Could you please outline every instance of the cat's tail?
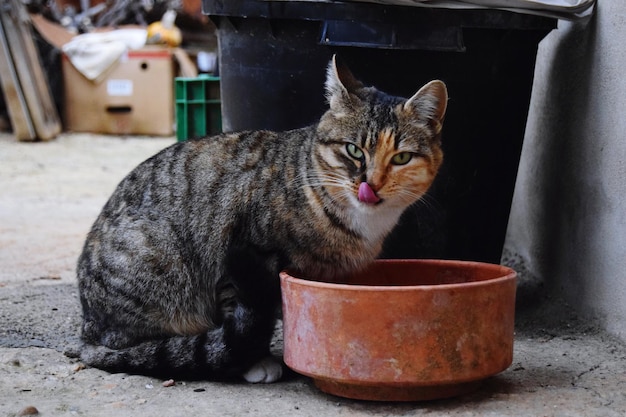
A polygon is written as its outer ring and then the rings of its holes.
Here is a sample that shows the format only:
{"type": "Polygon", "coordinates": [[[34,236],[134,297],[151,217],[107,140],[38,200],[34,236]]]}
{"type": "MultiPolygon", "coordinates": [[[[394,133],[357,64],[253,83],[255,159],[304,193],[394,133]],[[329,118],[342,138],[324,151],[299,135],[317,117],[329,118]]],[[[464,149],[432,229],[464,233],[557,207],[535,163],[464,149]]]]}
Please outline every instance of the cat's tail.
{"type": "Polygon", "coordinates": [[[232,363],[229,353],[220,341],[220,329],[207,333],[190,336],[176,336],[167,338],[144,341],[132,346],[118,349],[113,349],[103,346],[86,343],[82,345],[78,356],[84,364],[114,373],[125,372],[125,373],[176,377],[184,374],[194,377],[201,373],[208,373],[214,377],[227,377],[241,370],[229,365],[228,370],[224,365],[232,363]]]}
{"type": "Polygon", "coordinates": [[[114,373],[125,373],[147,375],[168,379],[173,378],[218,380],[244,377],[249,382],[273,382],[282,376],[282,365],[267,352],[249,350],[238,352],[232,349],[228,349],[223,341],[223,329],[217,329],[203,334],[191,336],[176,336],[162,339],[145,341],[129,347],[118,349],[112,349],[104,346],[89,344],[82,345],[79,352],[70,352],[68,356],[76,356],[87,365],[114,373]]]}

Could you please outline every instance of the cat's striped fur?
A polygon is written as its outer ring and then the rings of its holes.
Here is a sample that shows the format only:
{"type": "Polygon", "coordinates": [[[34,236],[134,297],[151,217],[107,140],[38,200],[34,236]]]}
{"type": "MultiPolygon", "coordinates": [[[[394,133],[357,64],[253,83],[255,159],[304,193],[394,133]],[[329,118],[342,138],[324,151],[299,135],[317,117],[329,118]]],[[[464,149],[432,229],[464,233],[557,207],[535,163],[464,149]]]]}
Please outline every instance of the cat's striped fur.
{"type": "Polygon", "coordinates": [[[226,134],[201,140],[177,143],[139,165],[120,184],[91,228],[78,263],[78,278],[83,314],[81,359],[87,364],[111,371],[185,377],[218,378],[242,375],[252,382],[270,382],[280,377],[280,364],[266,360],[280,297],[278,271],[289,268],[327,279],[364,267],[378,255],[383,241],[405,209],[423,196],[432,182],[441,163],[440,132],[447,101],[445,86],[440,80],[429,83],[409,100],[390,96],[357,82],[348,70],[332,61],[328,68],[327,91],[330,108],[316,126],[280,133],[262,131],[226,134]]]}

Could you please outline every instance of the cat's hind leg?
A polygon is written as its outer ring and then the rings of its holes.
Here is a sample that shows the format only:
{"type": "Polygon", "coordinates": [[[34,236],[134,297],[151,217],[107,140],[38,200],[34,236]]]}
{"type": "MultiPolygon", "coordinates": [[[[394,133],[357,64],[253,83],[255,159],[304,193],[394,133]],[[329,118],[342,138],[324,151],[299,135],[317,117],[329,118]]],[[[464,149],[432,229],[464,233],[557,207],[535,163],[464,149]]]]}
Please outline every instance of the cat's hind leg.
{"type": "Polygon", "coordinates": [[[163,337],[138,341],[130,346],[112,348],[88,341],[82,346],[79,357],[85,364],[111,372],[151,375],[168,378],[217,379],[242,377],[249,382],[258,383],[267,383],[277,381],[282,375],[282,364],[270,355],[269,348],[275,321],[273,316],[263,315],[239,303],[219,327],[197,335],[163,337]]]}

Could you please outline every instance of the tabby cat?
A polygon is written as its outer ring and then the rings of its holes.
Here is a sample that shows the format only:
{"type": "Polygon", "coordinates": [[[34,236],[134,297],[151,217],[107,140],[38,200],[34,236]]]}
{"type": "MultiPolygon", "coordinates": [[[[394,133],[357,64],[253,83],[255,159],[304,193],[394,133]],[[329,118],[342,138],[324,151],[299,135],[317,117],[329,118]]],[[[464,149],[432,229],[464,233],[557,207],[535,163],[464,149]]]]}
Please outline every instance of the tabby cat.
{"type": "Polygon", "coordinates": [[[242,376],[250,382],[273,382],[281,377],[282,365],[270,355],[269,347],[280,302],[279,271],[286,268],[329,279],[364,267],[378,256],[384,239],[395,225],[403,211],[426,193],[442,162],[440,135],[447,102],[446,86],[440,81],[431,81],[408,100],[388,95],[355,79],[348,69],[333,58],[328,67],[326,85],[329,108],[317,125],[280,133],[260,131],[227,134],[174,144],[139,165],[118,186],[91,229],[78,262],[77,272],[83,313],[81,360],[89,365],[113,372],[124,372],[171,377],[218,379],[242,376]]]}

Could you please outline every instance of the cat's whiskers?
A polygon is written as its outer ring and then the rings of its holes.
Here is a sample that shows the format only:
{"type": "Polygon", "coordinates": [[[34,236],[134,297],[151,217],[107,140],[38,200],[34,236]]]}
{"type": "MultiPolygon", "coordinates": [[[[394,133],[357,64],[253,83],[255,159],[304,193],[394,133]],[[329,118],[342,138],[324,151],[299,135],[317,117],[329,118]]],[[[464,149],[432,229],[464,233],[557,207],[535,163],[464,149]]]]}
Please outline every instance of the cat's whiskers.
{"type": "Polygon", "coordinates": [[[381,197],[390,201],[400,202],[403,205],[407,206],[411,204],[420,198],[420,194],[404,188],[398,187],[390,187],[386,193],[381,193],[381,197]]]}
{"type": "Polygon", "coordinates": [[[407,189],[403,189],[398,193],[402,196],[406,196],[408,201],[412,202],[414,204],[420,205],[425,207],[433,211],[437,211],[437,202],[435,198],[427,193],[415,192],[407,189]]]}
{"type": "Polygon", "coordinates": [[[439,203],[437,201],[434,197],[426,193],[422,197],[418,202],[419,205],[423,205],[431,211],[436,212],[440,210],[440,208],[438,208],[439,203]]]}
{"type": "Polygon", "coordinates": [[[319,173],[314,176],[307,177],[307,181],[302,184],[303,187],[309,186],[312,187],[335,187],[351,190],[351,185],[346,181],[345,177],[332,173],[327,173],[319,174],[319,173]]]}

